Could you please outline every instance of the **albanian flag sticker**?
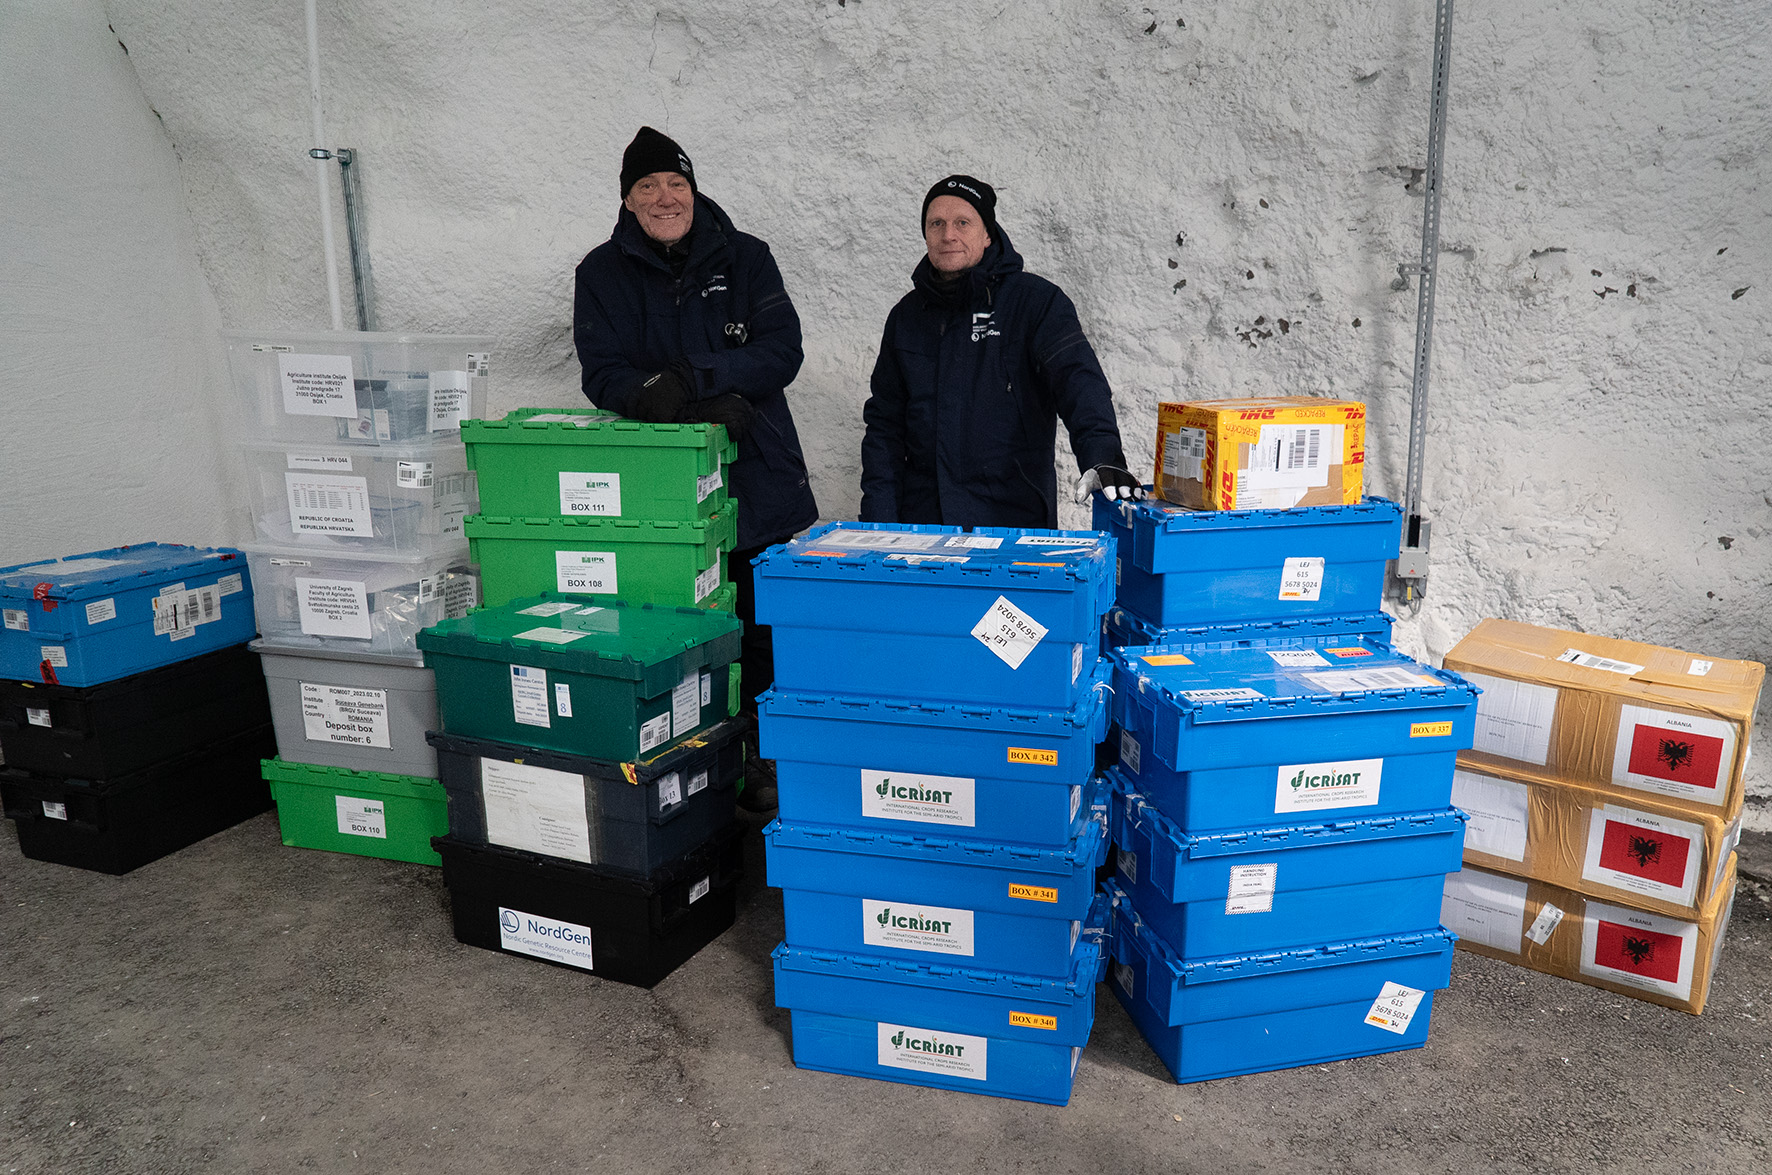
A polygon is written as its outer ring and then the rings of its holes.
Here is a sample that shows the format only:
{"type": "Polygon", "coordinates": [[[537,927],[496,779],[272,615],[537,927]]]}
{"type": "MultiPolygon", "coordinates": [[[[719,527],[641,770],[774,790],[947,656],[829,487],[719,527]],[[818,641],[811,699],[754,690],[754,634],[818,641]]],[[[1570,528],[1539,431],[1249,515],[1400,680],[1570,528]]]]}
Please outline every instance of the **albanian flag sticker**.
{"type": "Polygon", "coordinates": [[[1621,709],[1613,769],[1613,783],[1662,795],[1721,806],[1727,798],[1735,762],[1736,728],[1732,723],[1713,718],[1624,705],[1621,709]]]}
{"type": "Polygon", "coordinates": [[[1697,924],[1589,901],[1583,920],[1583,948],[1580,971],[1585,975],[1656,992],[1682,1000],[1689,1000],[1698,932],[1697,924]]]}
{"type": "Polygon", "coordinates": [[[1702,863],[1705,832],[1703,825],[1612,805],[1592,810],[1582,879],[1685,905],[1693,904],[1702,863]]]}

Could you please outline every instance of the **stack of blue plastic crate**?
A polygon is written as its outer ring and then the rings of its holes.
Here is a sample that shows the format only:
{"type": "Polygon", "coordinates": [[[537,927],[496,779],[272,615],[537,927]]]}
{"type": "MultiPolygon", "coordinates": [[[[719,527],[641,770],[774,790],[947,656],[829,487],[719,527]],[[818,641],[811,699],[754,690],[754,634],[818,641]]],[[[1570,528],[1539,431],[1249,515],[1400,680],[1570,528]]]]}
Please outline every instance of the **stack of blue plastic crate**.
{"type": "Polygon", "coordinates": [[[1096,869],[1106,858],[1104,782],[1095,777],[1095,751],[1107,728],[1106,664],[1098,657],[1098,632],[1112,595],[1112,541],[1093,533],[839,523],[765,552],[756,562],[757,620],[773,626],[776,677],[759,706],[761,751],[776,762],[780,817],[765,830],[769,885],[782,888],[787,940],[774,952],[777,1005],[791,1009],[795,1063],[803,1068],[1057,1104],[1068,1101],[1076,1062],[1094,1024],[1094,987],[1104,973],[1107,903],[1096,896],[1096,869]]]}
{"type": "Polygon", "coordinates": [[[1110,769],[1110,829],[1118,849],[1112,895],[1114,992],[1178,1081],[1186,1082],[1419,1047],[1426,1041],[1434,992],[1448,984],[1454,936],[1440,928],[1436,895],[1446,873],[1459,869],[1465,816],[1449,805],[1455,754],[1470,745],[1477,691],[1456,676],[1418,663],[1389,647],[1390,619],[1379,610],[1386,561],[1397,553],[1401,511],[1391,502],[1369,498],[1356,505],[1272,511],[1188,511],[1166,503],[1096,504],[1096,524],[1117,538],[1119,599],[1103,633],[1111,652],[1119,763],[1110,769]]]}

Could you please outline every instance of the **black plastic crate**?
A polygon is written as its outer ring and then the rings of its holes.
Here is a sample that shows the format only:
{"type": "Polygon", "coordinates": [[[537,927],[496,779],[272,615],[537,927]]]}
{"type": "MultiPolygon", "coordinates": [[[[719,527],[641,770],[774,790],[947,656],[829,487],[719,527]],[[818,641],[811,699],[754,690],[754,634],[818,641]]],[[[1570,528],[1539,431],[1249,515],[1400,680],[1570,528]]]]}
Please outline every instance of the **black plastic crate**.
{"type": "Polygon", "coordinates": [[[82,687],[0,679],[0,753],[6,766],[46,775],[112,779],[216,743],[220,739],[272,721],[260,659],[245,643],[103,683],[82,687]]]}
{"type": "Polygon", "coordinates": [[[134,772],[107,779],[69,778],[41,775],[12,768],[0,769],[0,795],[5,815],[15,821],[22,853],[29,858],[119,875],[170,854],[270,808],[271,794],[261,774],[260,761],[275,754],[274,728],[268,723],[201,749],[134,772]]]}
{"type": "Polygon", "coordinates": [[[655,985],[733,924],[742,869],[742,826],[734,823],[693,853],[638,881],[599,868],[500,847],[465,843],[453,837],[435,837],[432,843],[442,856],[444,880],[450,892],[455,937],[462,943],[577,968],[610,980],[645,987],[655,985]]]}
{"type": "Polygon", "coordinates": [[[620,763],[436,732],[426,735],[436,752],[439,777],[449,797],[449,835],[462,842],[518,849],[642,878],[699,847],[735,818],[736,785],[744,770],[743,723],[732,718],[645,761],[620,763]]]}

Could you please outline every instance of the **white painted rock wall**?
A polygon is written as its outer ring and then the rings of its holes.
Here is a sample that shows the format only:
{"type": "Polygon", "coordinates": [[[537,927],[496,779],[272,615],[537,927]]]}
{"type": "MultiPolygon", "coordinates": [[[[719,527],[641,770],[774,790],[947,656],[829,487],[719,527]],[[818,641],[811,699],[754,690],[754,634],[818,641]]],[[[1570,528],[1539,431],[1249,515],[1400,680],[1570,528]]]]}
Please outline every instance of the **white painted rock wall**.
{"type": "MultiPolygon", "coordinates": [[[[323,83],[333,143],[361,149],[381,320],[389,328],[497,333],[497,408],[578,400],[570,333],[571,268],[613,225],[620,150],[643,122],[682,141],[706,190],[774,248],[805,323],[807,362],[792,396],[825,515],[854,515],[861,407],[882,321],[917,259],[920,194],[945,172],[966,169],[998,185],[1001,218],[1032,267],[1072,293],[1115,387],[1130,460],[1148,466],[1159,398],[1312,391],[1367,399],[1373,421],[1371,491],[1401,493],[1416,297],[1393,287],[1398,263],[1416,259],[1422,202],[1406,183],[1424,161],[1433,6],[1421,0],[1142,5],[1084,0],[909,6],[880,0],[558,5],[409,0],[358,6],[322,0],[323,83]]],[[[1767,23],[1753,2],[1465,0],[1456,19],[1428,475],[1434,570],[1425,607],[1398,630],[1405,644],[1436,659],[1484,614],[1766,660],[1772,513],[1772,320],[1767,23]]],[[[204,270],[228,326],[311,327],[326,323],[309,163],[301,4],[110,0],[106,7],[177,150],[204,270]]]]}

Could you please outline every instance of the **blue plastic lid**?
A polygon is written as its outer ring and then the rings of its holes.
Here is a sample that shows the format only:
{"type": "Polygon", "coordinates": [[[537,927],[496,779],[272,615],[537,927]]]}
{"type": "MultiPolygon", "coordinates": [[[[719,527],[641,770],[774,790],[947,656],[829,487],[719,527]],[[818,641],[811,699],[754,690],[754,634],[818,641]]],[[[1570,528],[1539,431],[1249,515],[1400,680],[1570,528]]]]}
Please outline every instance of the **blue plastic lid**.
{"type": "Polygon", "coordinates": [[[1102,718],[1111,690],[1109,683],[1113,667],[1107,659],[1099,659],[1092,675],[1093,686],[1070,711],[1034,710],[969,703],[928,701],[871,696],[795,693],[772,688],[759,697],[759,708],[774,716],[819,718],[823,719],[1016,732],[1022,734],[1048,734],[1059,739],[1093,727],[1105,734],[1102,718]]]}
{"type": "Polygon", "coordinates": [[[1349,637],[1346,643],[1307,648],[1203,648],[1172,645],[1129,647],[1111,652],[1119,677],[1140,694],[1154,693],[1199,721],[1222,721],[1242,717],[1265,717],[1311,713],[1299,704],[1358,703],[1353,708],[1372,710],[1429,706],[1463,707],[1472,703],[1480,692],[1455,673],[1426,666],[1373,638],[1349,637]]]}
{"type": "Polygon", "coordinates": [[[1070,587],[1075,579],[1097,584],[1111,579],[1115,544],[1110,536],[1095,531],[1068,531],[981,527],[969,532],[946,526],[835,522],[814,529],[805,536],[768,549],[754,561],[759,573],[818,578],[850,578],[874,581],[1012,582],[1020,586],[1070,587]]]}
{"type": "Polygon", "coordinates": [[[246,566],[241,551],[231,548],[203,548],[187,545],[149,542],[0,568],[0,596],[68,601],[113,594],[139,587],[146,588],[190,576],[226,572],[230,563],[243,572],[246,566]]]}
{"type": "Polygon", "coordinates": [[[1367,635],[1389,637],[1395,620],[1383,611],[1207,625],[1163,627],[1122,607],[1115,607],[1107,615],[1108,625],[1144,637],[1145,645],[1166,644],[1194,647],[1222,644],[1227,646],[1276,647],[1284,644],[1319,643],[1332,637],[1367,635]]]}
{"type": "Polygon", "coordinates": [[[1287,527],[1373,523],[1401,525],[1402,507],[1389,499],[1365,496],[1359,503],[1269,510],[1197,510],[1154,498],[1131,502],[1112,503],[1109,508],[1119,511],[1122,524],[1131,527],[1150,527],[1171,532],[1229,529],[1240,530],[1269,527],[1287,527]]]}

